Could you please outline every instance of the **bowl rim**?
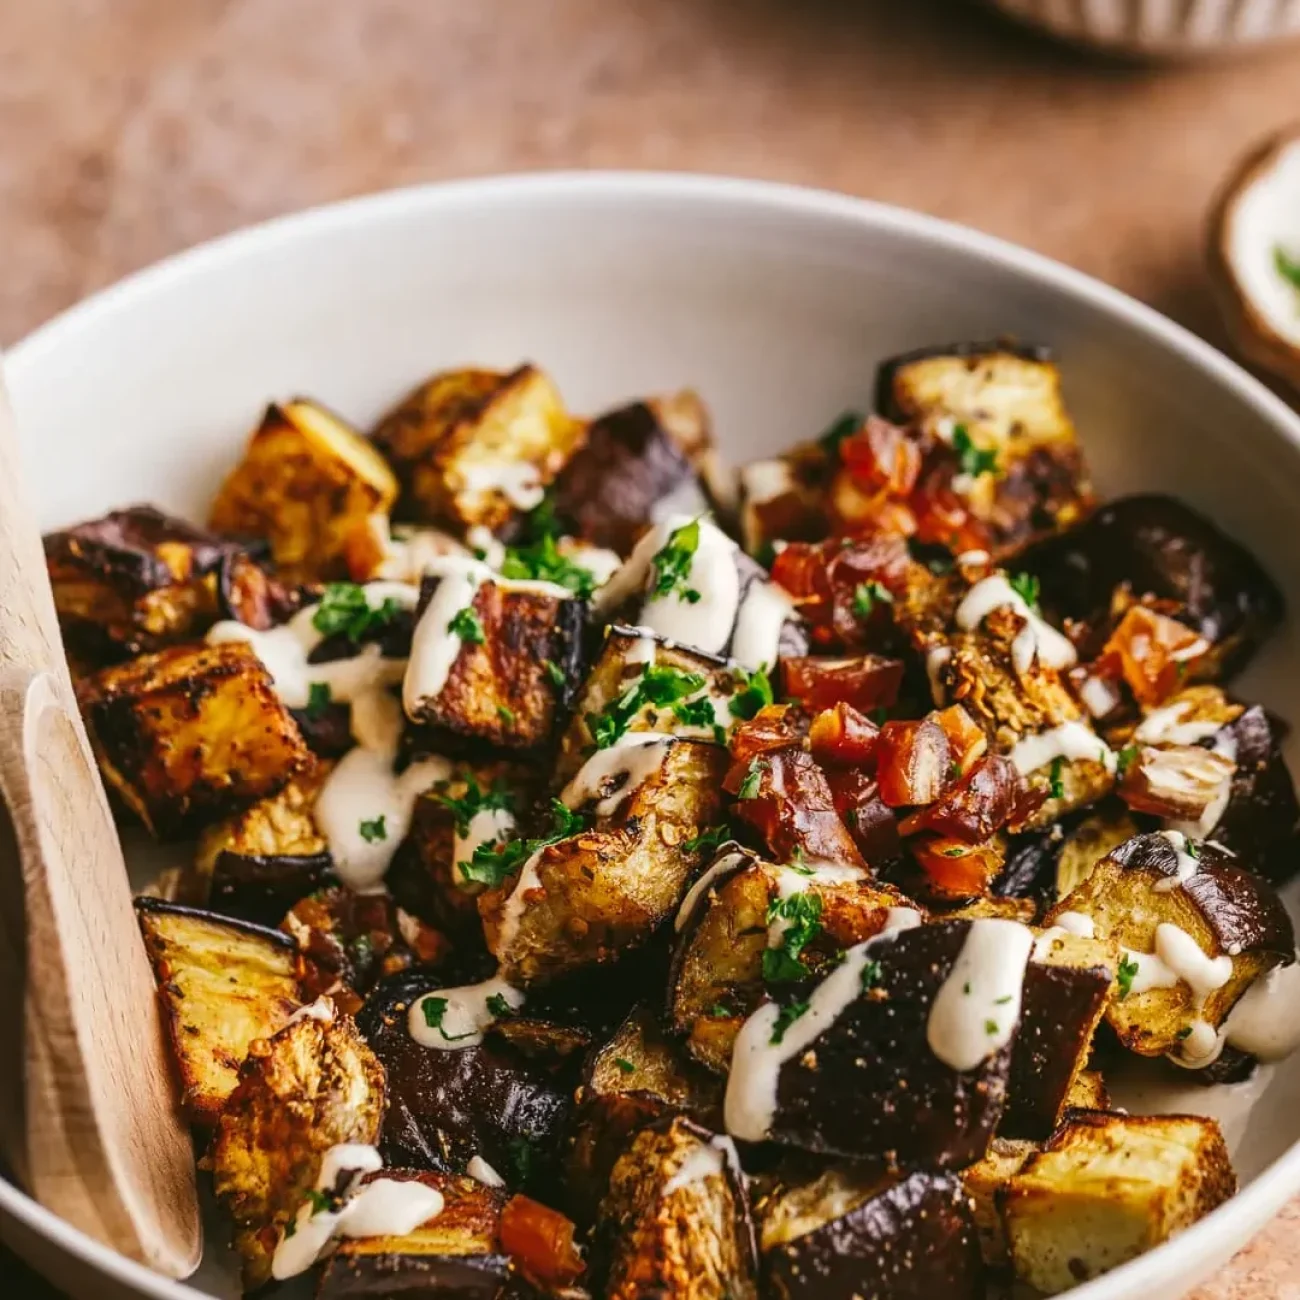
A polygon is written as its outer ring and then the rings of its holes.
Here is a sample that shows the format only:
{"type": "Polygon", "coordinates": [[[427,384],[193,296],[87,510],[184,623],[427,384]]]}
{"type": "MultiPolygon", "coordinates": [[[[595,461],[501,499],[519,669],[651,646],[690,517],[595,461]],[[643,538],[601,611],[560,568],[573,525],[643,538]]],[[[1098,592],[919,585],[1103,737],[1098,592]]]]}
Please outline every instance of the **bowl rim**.
{"type": "MultiPolygon", "coordinates": [[[[9,348],[2,359],[12,389],[27,369],[40,366],[50,354],[76,345],[78,334],[104,317],[130,311],[173,282],[301,238],[366,225],[407,210],[440,211],[499,204],[601,202],[635,209],[641,202],[667,199],[686,206],[762,210],[798,221],[837,221],[897,234],[989,263],[1019,278],[1037,282],[1127,324],[1207,374],[1300,451],[1300,416],[1261,382],[1205,340],[1124,292],[1052,258],[967,226],[891,204],[794,184],[691,173],[613,170],[556,170],[497,175],[400,187],[326,203],[241,228],[165,257],[98,291],[55,316],[9,348]]],[[[1108,1300],[1145,1295],[1176,1276],[1189,1276],[1229,1249],[1238,1249],[1300,1189],[1300,1144],[1297,1140],[1236,1195],[1177,1238],[1071,1291],[1076,1300],[1108,1300]]],[[[14,1185],[0,1178],[0,1213],[102,1275],[155,1300],[208,1300],[207,1294],[116,1253],[45,1209],[14,1185]]]]}

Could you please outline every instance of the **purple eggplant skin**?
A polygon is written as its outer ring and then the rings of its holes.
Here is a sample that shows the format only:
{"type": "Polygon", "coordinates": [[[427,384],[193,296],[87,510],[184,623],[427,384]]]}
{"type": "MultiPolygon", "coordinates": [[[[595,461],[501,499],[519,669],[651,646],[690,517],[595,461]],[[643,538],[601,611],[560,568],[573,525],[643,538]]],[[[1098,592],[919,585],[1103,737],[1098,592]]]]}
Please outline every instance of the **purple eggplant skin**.
{"type": "Polygon", "coordinates": [[[1227,807],[1211,834],[1213,841],[1235,853],[1243,865],[1280,887],[1300,871],[1300,803],[1281,749],[1282,729],[1261,706],[1252,706],[1204,743],[1230,747],[1236,763],[1227,807]]]}
{"type": "Polygon", "coordinates": [[[863,1297],[886,1297],[895,1300],[983,1300],[985,1289],[983,1265],[969,1199],[956,1175],[915,1171],[864,1201],[848,1213],[786,1243],[767,1249],[763,1259],[765,1294],[778,1300],[859,1300],[863,1297]]]}
{"type": "Polygon", "coordinates": [[[459,1173],[473,1156],[480,1155],[516,1190],[547,1191],[558,1172],[563,1138],[569,1123],[578,1062],[569,1069],[552,1070],[513,1051],[495,1035],[491,1043],[444,1051],[421,1047],[409,1034],[407,1015],[411,1003],[423,994],[464,982],[445,973],[415,969],[385,978],[376,987],[357,1016],[357,1026],[385,1068],[388,1081],[388,1106],[379,1144],[386,1166],[459,1173]]]}
{"type": "MultiPolygon", "coordinates": [[[[640,534],[653,520],[657,503],[699,481],[688,458],[647,402],[636,402],[601,415],[589,425],[586,441],[565,466],[550,489],[550,499],[562,527],[589,543],[628,556],[640,534]]],[[[699,496],[702,509],[707,501],[701,486],[699,496]]]]}
{"type": "MultiPolygon", "coordinates": [[[[1213,842],[1204,842],[1197,846],[1198,871],[1181,882],[1181,888],[1205,920],[1220,950],[1244,953],[1262,951],[1278,953],[1287,962],[1294,960],[1296,944],[1292,923],[1283,903],[1270,885],[1213,842]]],[[[1126,869],[1146,869],[1177,880],[1180,860],[1177,849],[1163,833],[1135,835],[1112,852],[1111,858],[1126,869]]]]}
{"type": "Polygon", "coordinates": [[[439,1300],[540,1300],[540,1293],[512,1269],[509,1257],[502,1254],[427,1257],[419,1255],[388,1254],[384,1255],[335,1255],[327,1265],[316,1294],[316,1300],[428,1300],[431,1296],[439,1300]]]}
{"type": "Polygon", "coordinates": [[[1014,1038],[970,1072],[956,1072],[930,1052],[926,1029],[933,1001],[957,959],[972,923],[959,919],[903,931],[872,950],[879,976],[804,1052],[784,1063],[779,1074],[772,1140],[806,1150],[856,1159],[880,1159],[903,1166],[958,1170],[982,1158],[1006,1105],[1014,1038]]]}
{"type": "Polygon", "coordinates": [[[328,852],[308,855],[244,855],[222,850],[214,862],[208,904],[213,911],[264,926],[276,928],[294,905],[312,893],[338,883],[333,874],[332,858],[328,852]]]}
{"type": "MultiPolygon", "coordinates": [[[[1152,596],[1178,605],[1176,616],[1210,642],[1218,679],[1229,679],[1247,663],[1264,638],[1281,622],[1285,606],[1278,588],[1253,556],[1202,516],[1172,497],[1152,494],[1122,498],[1104,505],[1076,528],[1027,549],[1015,561],[1015,567],[1038,577],[1043,610],[1057,623],[1069,618],[1092,628],[1094,642],[1108,635],[1111,595],[1125,583],[1136,597],[1152,596]]],[[[1084,647],[1084,658],[1101,646],[1091,644],[1084,647]]]]}
{"type": "Polygon", "coordinates": [[[1096,1025],[1101,1018],[1112,985],[1111,971],[1104,966],[1085,968],[1041,964],[1031,961],[1027,967],[1023,990],[1021,1020],[1013,1048],[1007,1108],[999,1128],[1000,1136],[1044,1140],[1055,1130],[1077,1071],[1086,1063],[1096,1025]]]}

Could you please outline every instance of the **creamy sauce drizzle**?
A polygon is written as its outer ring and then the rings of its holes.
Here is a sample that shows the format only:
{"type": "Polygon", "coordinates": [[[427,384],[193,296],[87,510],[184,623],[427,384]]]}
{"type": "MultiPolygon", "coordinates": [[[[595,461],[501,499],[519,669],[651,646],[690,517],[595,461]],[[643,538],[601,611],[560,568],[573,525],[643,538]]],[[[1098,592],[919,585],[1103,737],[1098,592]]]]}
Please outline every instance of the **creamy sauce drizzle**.
{"type": "Polygon", "coordinates": [[[332,1024],[335,1018],[336,1009],[333,1000],[327,995],[322,995],[312,1002],[301,1006],[290,1015],[283,1028],[287,1028],[292,1025],[308,1019],[325,1024],[332,1024]]]}
{"type": "Polygon", "coordinates": [[[476,1155],[467,1163],[466,1174],[487,1187],[500,1188],[506,1185],[505,1181],[497,1171],[480,1155],[476,1155]]]}
{"type": "Polygon", "coordinates": [[[952,648],[945,646],[939,646],[930,650],[926,655],[925,666],[933,700],[936,705],[942,707],[946,701],[946,692],[941,675],[943,670],[952,658],[952,648]]]}
{"type": "Polygon", "coordinates": [[[1222,723],[1206,719],[1181,721],[1195,706],[1191,700],[1182,700],[1152,711],[1146,715],[1134,734],[1134,740],[1139,743],[1195,745],[1201,740],[1214,735],[1221,729],[1222,723]]]}
{"type": "Polygon", "coordinates": [[[842,962],[810,993],[808,1009],[787,1027],[779,1044],[771,1041],[781,1008],[774,1002],[765,1003],[744,1022],[734,1045],[724,1104],[724,1124],[728,1133],[743,1140],[762,1141],[769,1135],[774,1117],[779,1073],[783,1063],[799,1055],[852,1004],[861,991],[861,971],[872,958],[872,947],[900,931],[920,924],[920,914],[909,908],[890,908],[885,928],[873,938],[846,951],[842,962]]]}
{"type": "Polygon", "coordinates": [[[1109,771],[1114,771],[1117,765],[1117,757],[1099,736],[1082,722],[1070,721],[1022,739],[1010,751],[1009,758],[1021,774],[1025,775],[1047,766],[1059,757],[1075,762],[1085,760],[1101,764],[1109,771]]]}
{"type": "Polygon", "coordinates": [[[687,1187],[693,1186],[713,1176],[722,1175],[728,1168],[739,1171],[740,1165],[734,1144],[730,1138],[718,1135],[700,1144],[688,1153],[674,1172],[663,1185],[661,1195],[666,1197],[687,1187]]]}
{"type": "Polygon", "coordinates": [[[677,933],[681,933],[693,918],[703,899],[719,878],[728,874],[743,863],[754,862],[753,856],[741,849],[719,856],[689,889],[680,906],[674,921],[674,928],[677,933]]]}
{"type": "Polygon", "coordinates": [[[1199,871],[1199,863],[1196,857],[1187,851],[1187,838],[1182,832],[1175,830],[1166,830],[1159,833],[1174,847],[1177,854],[1176,875],[1159,879],[1153,887],[1155,892],[1170,892],[1182,886],[1199,871]]]}
{"type": "Polygon", "coordinates": [[[1194,939],[1179,927],[1170,923],[1162,923],[1156,928],[1154,953],[1143,953],[1123,948],[1125,957],[1139,966],[1130,987],[1130,995],[1137,995],[1155,988],[1171,988],[1182,982],[1188,985],[1197,1006],[1201,1005],[1210,994],[1225,985],[1232,974],[1233,964],[1232,957],[1227,955],[1211,958],[1204,953],[1194,939]]]}
{"type": "Polygon", "coordinates": [[[532,510],[540,504],[545,494],[539,469],[527,460],[509,460],[498,462],[483,462],[464,467],[461,475],[464,491],[479,498],[493,492],[500,492],[512,506],[522,511],[532,510]]]}
{"type": "Polygon", "coordinates": [[[1104,718],[1122,704],[1122,696],[1116,686],[1106,678],[1089,674],[1078,687],[1079,698],[1093,718],[1104,718]]]}
{"type": "Polygon", "coordinates": [[[408,1030],[412,1038],[423,1047],[441,1050],[459,1050],[482,1043],[484,1032],[499,1019],[487,1003],[500,997],[513,1012],[524,1005],[525,995],[498,976],[477,984],[434,990],[416,999],[408,1009],[408,1030]],[[435,1014],[436,1024],[431,1024],[425,1009],[432,998],[444,1001],[440,1018],[435,1014]]]}
{"type": "Polygon", "coordinates": [[[593,801],[596,817],[610,817],[647,780],[661,769],[676,738],[664,733],[648,732],[626,732],[611,745],[592,754],[561,792],[560,799],[571,810],[593,801]]]}
{"type": "Polygon", "coordinates": [[[1254,981],[1229,1014],[1224,1027],[1226,1042],[1264,1062],[1279,1061],[1300,1048],[1300,961],[1275,968],[1254,981]]]}
{"type": "Polygon", "coordinates": [[[1050,952],[1053,943],[1060,937],[1069,935],[1091,939],[1095,937],[1095,925],[1092,918],[1086,914],[1072,911],[1067,911],[1060,914],[1052,925],[1043,930],[1035,941],[1031,956],[1031,960],[1040,961],[1050,952]]]}
{"type": "Polygon", "coordinates": [[[300,1206],[293,1222],[294,1232],[283,1235],[272,1257],[272,1278],[283,1281],[309,1269],[341,1237],[405,1236],[442,1212],[445,1203],[439,1191],[415,1180],[378,1179],[362,1184],[361,1177],[382,1170],[383,1161],[375,1147],[360,1144],[340,1144],[329,1149],[324,1155],[314,1189],[338,1199],[337,1209],[314,1211],[310,1198],[300,1206]]]}
{"type": "Polygon", "coordinates": [[[1004,574],[994,574],[976,583],[965,595],[958,607],[955,616],[958,626],[966,630],[975,630],[994,609],[1010,607],[1024,620],[1024,627],[1013,640],[1012,660],[1018,674],[1026,673],[1036,658],[1047,667],[1061,669],[1072,666],[1077,660],[1077,654],[1072,643],[1060,632],[1042,619],[1012,587],[1004,574]]]}
{"type": "Polygon", "coordinates": [[[548,846],[544,845],[524,862],[513,888],[504,902],[495,940],[490,946],[493,955],[502,960],[512,947],[517,936],[529,894],[542,888],[539,869],[541,859],[548,846]]]}
{"type": "Polygon", "coordinates": [[[971,1071],[1006,1046],[1018,1025],[1025,969],[1035,941],[1030,929],[1019,922],[996,918],[974,919],[957,960],[935,997],[927,1023],[927,1042],[933,1055],[956,1071],[971,1071]]]}
{"type": "Polygon", "coordinates": [[[756,579],[749,583],[737,613],[729,658],[751,671],[772,667],[777,661],[782,630],[795,613],[794,601],[779,585],[756,579]]]}

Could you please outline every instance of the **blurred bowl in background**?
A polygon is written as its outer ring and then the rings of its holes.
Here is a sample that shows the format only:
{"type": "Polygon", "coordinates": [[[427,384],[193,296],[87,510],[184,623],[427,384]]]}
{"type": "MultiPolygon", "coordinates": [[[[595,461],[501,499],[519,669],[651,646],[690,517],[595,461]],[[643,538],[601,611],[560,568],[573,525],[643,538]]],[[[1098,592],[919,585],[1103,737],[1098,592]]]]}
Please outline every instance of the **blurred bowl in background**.
{"type": "Polygon", "coordinates": [[[1180,58],[1256,48],[1273,41],[1300,36],[1300,0],[988,0],[997,10],[1062,38],[1118,53],[1146,58],[1180,58]]]}

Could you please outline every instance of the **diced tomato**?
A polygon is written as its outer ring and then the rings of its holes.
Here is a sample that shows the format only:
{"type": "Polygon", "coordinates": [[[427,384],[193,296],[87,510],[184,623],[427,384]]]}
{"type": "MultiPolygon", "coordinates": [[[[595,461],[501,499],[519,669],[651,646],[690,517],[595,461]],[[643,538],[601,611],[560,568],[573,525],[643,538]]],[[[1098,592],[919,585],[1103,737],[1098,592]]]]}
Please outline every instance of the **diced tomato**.
{"type": "Polygon", "coordinates": [[[500,1217],[499,1237],[502,1249],[507,1252],[530,1281],[546,1289],[573,1285],[585,1273],[585,1264],[575,1242],[575,1224],[564,1215],[526,1196],[516,1194],[504,1206],[500,1217]]]}
{"type": "Polygon", "coordinates": [[[810,748],[814,757],[824,764],[844,766],[865,764],[874,757],[880,730],[870,719],[849,704],[840,703],[814,716],[809,733],[810,748]]]}
{"type": "Polygon", "coordinates": [[[1005,852],[997,843],[969,844],[957,839],[937,836],[911,841],[909,846],[933,896],[953,900],[985,896],[1004,865],[1005,852]]]}
{"type": "Polygon", "coordinates": [[[1192,629],[1175,619],[1143,605],[1134,605],[1128,609],[1106,643],[1099,664],[1112,669],[1116,667],[1140,703],[1147,707],[1158,706],[1180,687],[1197,661],[1211,649],[1210,643],[1192,629]]]}
{"type": "Polygon", "coordinates": [[[877,750],[878,764],[877,777],[882,801],[892,807],[903,807],[929,804],[939,797],[950,780],[953,752],[948,738],[940,724],[931,716],[920,720],[887,722],[882,728],[877,750]]]}
{"type": "Polygon", "coordinates": [[[781,661],[782,682],[785,695],[802,701],[813,711],[828,709],[842,702],[864,713],[895,704],[906,666],[901,660],[874,654],[865,654],[851,658],[832,658],[812,656],[787,657],[781,661]]]}

